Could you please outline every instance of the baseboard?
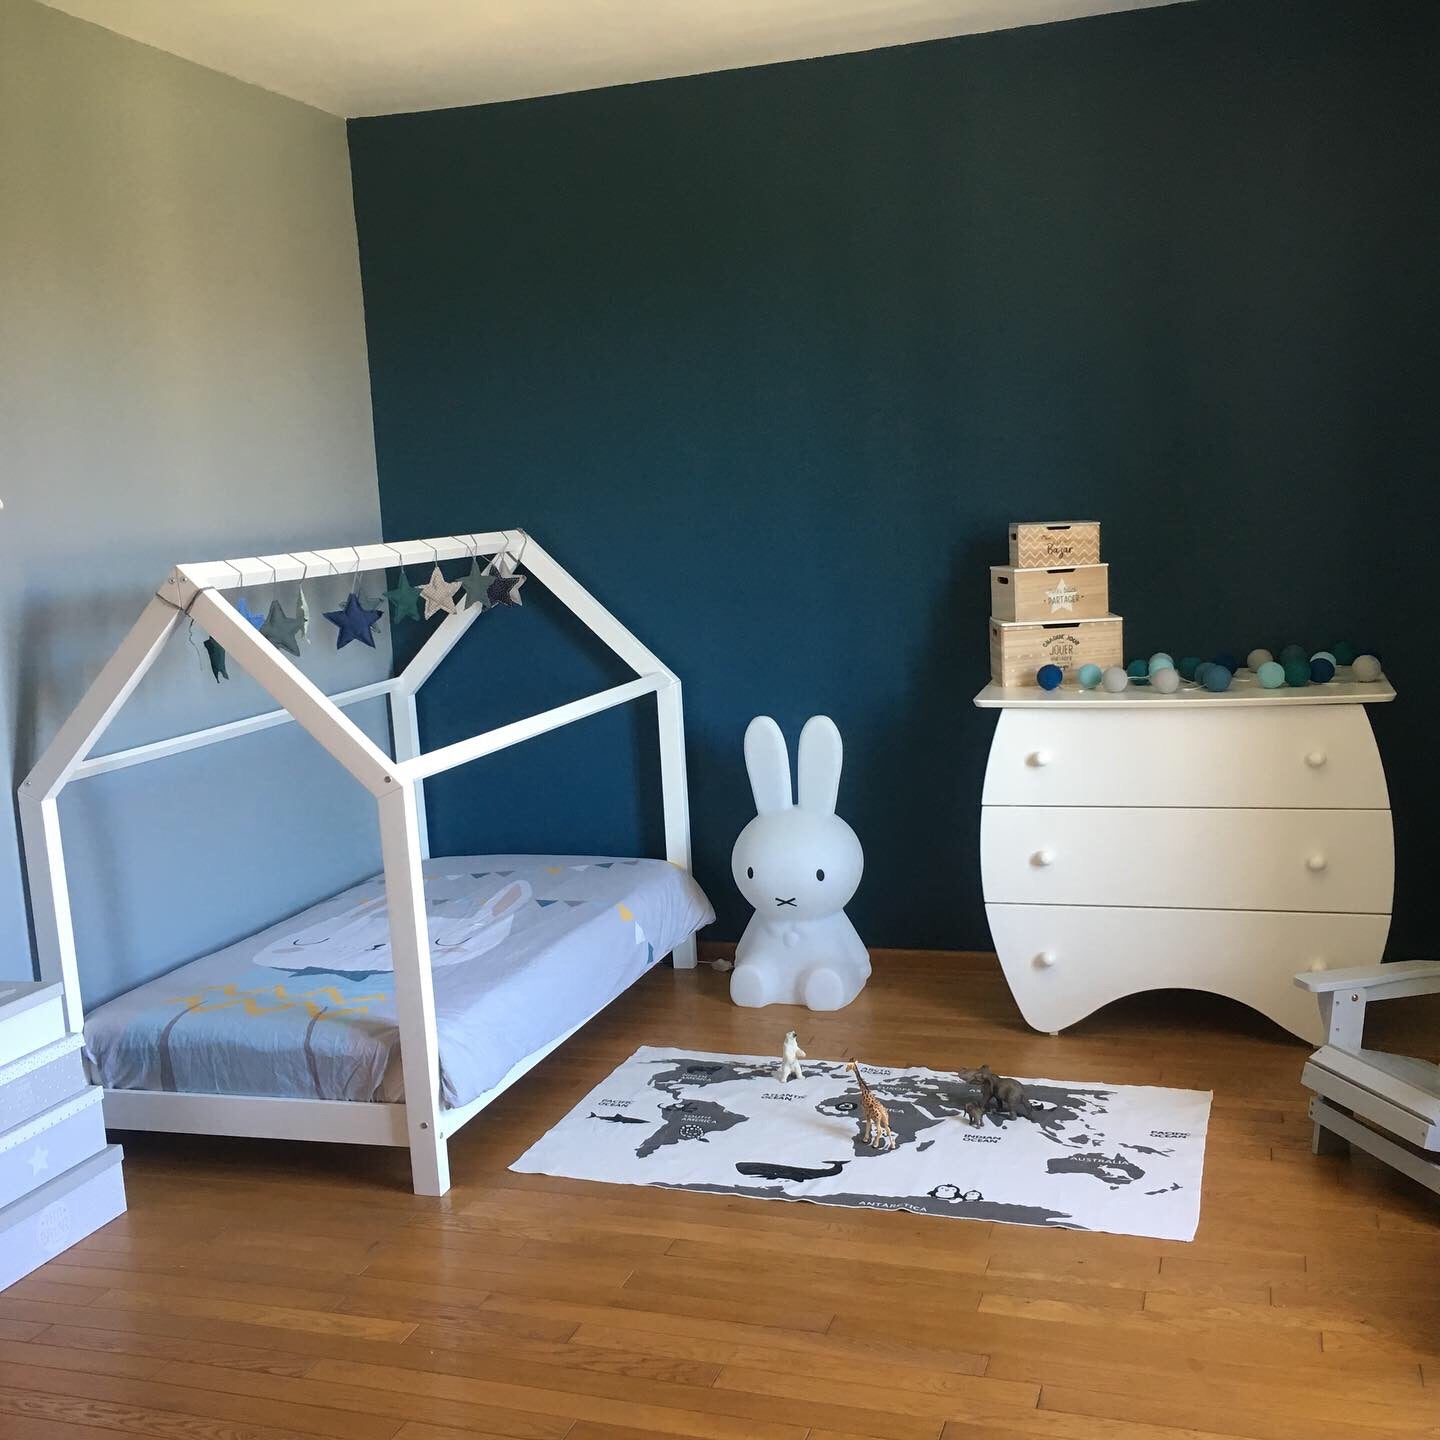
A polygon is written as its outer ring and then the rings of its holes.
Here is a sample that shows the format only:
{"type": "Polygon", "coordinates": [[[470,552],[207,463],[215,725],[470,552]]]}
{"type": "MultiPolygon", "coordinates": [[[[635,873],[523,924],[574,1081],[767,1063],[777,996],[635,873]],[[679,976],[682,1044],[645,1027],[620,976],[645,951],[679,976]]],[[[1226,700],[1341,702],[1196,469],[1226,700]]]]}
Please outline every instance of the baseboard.
{"type": "MultiPolygon", "coordinates": [[[[890,961],[904,961],[911,964],[932,964],[958,971],[990,971],[998,968],[998,959],[994,952],[954,950],[875,948],[870,951],[872,963],[880,968],[890,961]]],[[[700,964],[705,964],[720,959],[733,961],[736,944],[730,941],[702,940],[698,946],[700,964]]]]}

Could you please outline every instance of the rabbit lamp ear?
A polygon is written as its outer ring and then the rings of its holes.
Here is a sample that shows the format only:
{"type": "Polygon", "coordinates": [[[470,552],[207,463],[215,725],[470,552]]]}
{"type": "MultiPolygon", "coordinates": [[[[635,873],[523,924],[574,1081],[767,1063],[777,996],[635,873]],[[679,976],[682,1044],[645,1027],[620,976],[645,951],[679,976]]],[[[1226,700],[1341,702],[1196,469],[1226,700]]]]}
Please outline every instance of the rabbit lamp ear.
{"type": "Polygon", "coordinates": [[[763,815],[791,808],[793,802],[788,750],[782,732],[773,717],[757,716],[748,725],[744,739],[744,751],[747,769],[758,814],[763,815]]]}
{"type": "Polygon", "coordinates": [[[798,757],[798,804],[803,809],[819,813],[833,813],[836,807],[843,756],[843,745],[838,729],[830,717],[813,716],[804,726],[799,740],[798,757]]]}

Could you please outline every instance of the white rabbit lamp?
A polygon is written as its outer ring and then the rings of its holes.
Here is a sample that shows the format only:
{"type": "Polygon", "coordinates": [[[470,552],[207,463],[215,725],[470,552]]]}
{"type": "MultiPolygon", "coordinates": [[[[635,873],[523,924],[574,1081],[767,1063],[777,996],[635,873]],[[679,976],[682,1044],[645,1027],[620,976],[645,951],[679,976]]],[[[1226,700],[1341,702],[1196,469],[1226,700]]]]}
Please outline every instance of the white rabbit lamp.
{"type": "Polygon", "coordinates": [[[863,870],[863,850],[851,827],[834,813],[844,750],[837,727],[827,716],[813,716],[802,729],[798,754],[798,804],[793,800],[788,750],[782,733],[773,718],[761,715],[750,722],[743,740],[746,762],[758,814],[740,833],[731,855],[735,883],[755,910],[737,947],[730,990],[737,1005],[802,1004],[813,1010],[836,1010],[852,1002],[872,973],[868,953],[843,909],[857,890],[863,870]]]}

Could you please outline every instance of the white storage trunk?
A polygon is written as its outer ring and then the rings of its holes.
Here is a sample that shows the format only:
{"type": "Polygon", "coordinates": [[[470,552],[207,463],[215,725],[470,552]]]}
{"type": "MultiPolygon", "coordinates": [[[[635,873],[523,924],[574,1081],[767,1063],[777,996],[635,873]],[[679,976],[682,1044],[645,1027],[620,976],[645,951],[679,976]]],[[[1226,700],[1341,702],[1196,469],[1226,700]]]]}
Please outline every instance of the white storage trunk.
{"type": "Polygon", "coordinates": [[[45,1047],[62,1038],[66,1033],[62,987],[57,984],[0,981],[0,1065],[4,1065],[45,1047]]]}
{"type": "Polygon", "coordinates": [[[93,1156],[106,1147],[101,1087],[90,1087],[75,1096],[0,1135],[0,1206],[8,1205],[93,1156]]]}
{"type": "Polygon", "coordinates": [[[121,1169],[122,1149],[113,1145],[0,1211],[0,1289],[6,1288],[125,1211],[125,1199],[121,1169]]]}
{"type": "Polygon", "coordinates": [[[84,1068],[82,1036],[75,1035],[66,1037],[33,1053],[0,1067],[0,1133],[13,1129],[86,1089],[87,1079],[84,1068]]]}

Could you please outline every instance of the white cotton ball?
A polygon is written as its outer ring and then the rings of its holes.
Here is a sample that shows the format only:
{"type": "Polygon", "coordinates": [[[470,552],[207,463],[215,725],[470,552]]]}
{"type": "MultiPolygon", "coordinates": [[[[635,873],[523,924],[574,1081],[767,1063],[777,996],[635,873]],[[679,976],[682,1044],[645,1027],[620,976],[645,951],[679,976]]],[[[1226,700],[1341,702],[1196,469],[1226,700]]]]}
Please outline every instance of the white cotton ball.
{"type": "Polygon", "coordinates": [[[1123,667],[1113,666],[1106,669],[1102,675],[1101,684],[1104,690],[1111,693],[1118,693],[1124,691],[1129,683],[1129,676],[1123,667]]]}
{"type": "Polygon", "coordinates": [[[1353,663],[1352,671],[1355,679],[1364,682],[1372,682],[1381,678],[1383,672],[1380,662],[1375,656],[1366,654],[1358,656],[1353,663]]]}
{"type": "Polygon", "coordinates": [[[1246,661],[1247,668],[1258,672],[1261,665],[1271,662],[1274,658],[1273,654],[1266,648],[1258,648],[1249,652],[1246,661]]]}
{"type": "Polygon", "coordinates": [[[1151,675],[1151,687],[1161,693],[1168,694],[1175,693],[1180,688],[1181,678],[1178,672],[1172,667],[1168,667],[1151,675]]]}

